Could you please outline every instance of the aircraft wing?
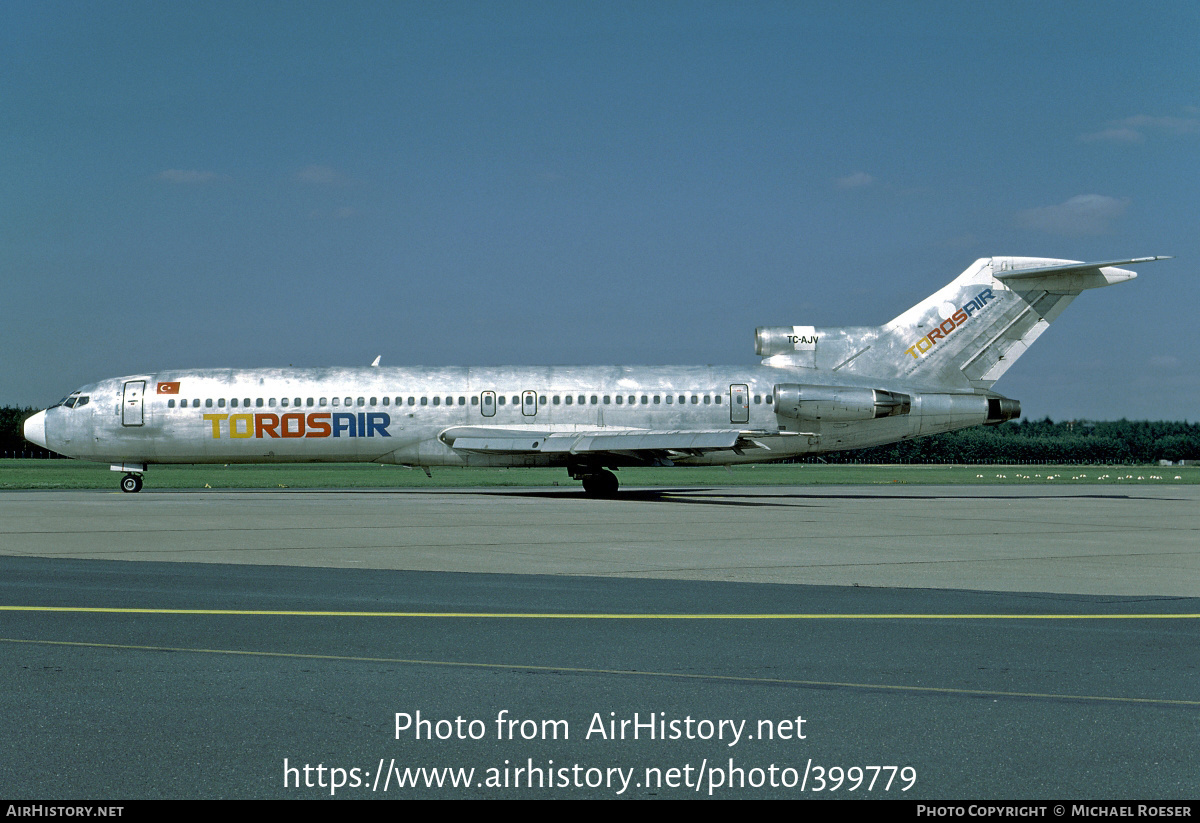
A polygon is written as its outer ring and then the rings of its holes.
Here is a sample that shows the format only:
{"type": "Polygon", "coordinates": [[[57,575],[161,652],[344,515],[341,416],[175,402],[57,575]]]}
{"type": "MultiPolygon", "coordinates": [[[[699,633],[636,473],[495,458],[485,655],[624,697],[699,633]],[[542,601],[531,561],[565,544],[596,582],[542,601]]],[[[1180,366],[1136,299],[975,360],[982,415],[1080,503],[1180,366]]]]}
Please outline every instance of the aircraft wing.
{"type": "Polygon", "coordinates": [[[441,440],[458,451],[485,454],[615,454],[653,459],[659,456],[696,455],[712,451],[759,447],[757,443],[747,438],[763,433],[732,430],[706,430],[588,429],[564,431],[463,426],[451,428],[442,433],[441,440]]]}

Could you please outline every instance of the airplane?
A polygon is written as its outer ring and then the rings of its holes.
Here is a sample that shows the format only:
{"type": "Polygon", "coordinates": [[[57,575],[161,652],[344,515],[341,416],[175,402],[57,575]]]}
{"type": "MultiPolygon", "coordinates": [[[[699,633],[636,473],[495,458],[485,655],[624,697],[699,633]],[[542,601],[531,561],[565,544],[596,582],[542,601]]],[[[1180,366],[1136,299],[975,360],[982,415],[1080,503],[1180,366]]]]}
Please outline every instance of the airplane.
{"type": "Polygon", "coordinates": [[[1048,258],[996,257],[979,259],[945,287],[880,327],[785,326],[756,328],[757,366],[395,367],[307,368],[173,370],[111,378],[82,387],[24,422],[25,439],[68,457],[110,463],[124,492],[140,492],[147,467],[155,464],[339,462],[368,462],[416,467],[563,467],[592,496],[614,496],[619,486],[614,470],[635,466],[724,465],[758,463],[878,445],[980,425],[995,425],[1020,416],[1020,403],[993,391],[995,383],[1080,292],[1134,279],[1137,273],[1118,267],[1170,259],[1158,256],[1089,263],[1048,258]]]}

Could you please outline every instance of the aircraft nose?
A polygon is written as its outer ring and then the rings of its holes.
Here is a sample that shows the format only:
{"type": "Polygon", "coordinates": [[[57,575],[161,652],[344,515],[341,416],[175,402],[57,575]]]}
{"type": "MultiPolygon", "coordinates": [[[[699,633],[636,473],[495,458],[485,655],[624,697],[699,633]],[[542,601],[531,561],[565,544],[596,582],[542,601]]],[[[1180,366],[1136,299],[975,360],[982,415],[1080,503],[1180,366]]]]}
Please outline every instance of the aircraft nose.
{"type": "Polygon", "coordinates": [[[36,413],[25,421],[23,427],[23,432],[25,439],[44,448],[48,448],[46,438],[45,422],[46,412],[44,410],[36,413]]]}

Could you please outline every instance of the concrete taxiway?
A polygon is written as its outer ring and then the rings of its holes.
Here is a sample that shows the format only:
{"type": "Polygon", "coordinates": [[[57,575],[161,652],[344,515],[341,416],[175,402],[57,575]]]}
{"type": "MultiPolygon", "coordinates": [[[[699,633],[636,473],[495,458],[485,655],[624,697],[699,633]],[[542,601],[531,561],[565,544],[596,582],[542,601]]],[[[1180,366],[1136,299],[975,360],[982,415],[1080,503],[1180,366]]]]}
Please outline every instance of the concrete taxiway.
{"type": "Polygon", "coordinates": [[[95,491],[13,492],[0,495],[0,555],[514,574],[543,574],[1113,595],[1200,596],[1200,486],[888,487],[628,489],[616,500],[594,500],[567,489],[196,492],[147,491],[137,496],[95,491]]]}
{"type": "Polygon", "coordinates": [[[925,799],[1194,798],[1200,649],[1200,490],[1196,487],[928,487],[628,489],[616,500],[593,500],[567,489],[396,491],[13,492],[0,494],[0,786],[16,797],[46,799],[165,798],[855,797],[925,799]],[[396,714],[433,720],[426,736],[397,732],[396,714]],[[872,768],[915,778],[867,789],[861,779],[872,768]],[[689,734],[703,720],[713,729],[746,729],[738,741],[689,734]],[[651,717],[685,730],[676,738],[649,735],[651,717]],[[532,722],[527,738],[502,724],[505,718],[532,722]],[[480,732],[478,739],[452,732],[459,718],[480,732]]]}

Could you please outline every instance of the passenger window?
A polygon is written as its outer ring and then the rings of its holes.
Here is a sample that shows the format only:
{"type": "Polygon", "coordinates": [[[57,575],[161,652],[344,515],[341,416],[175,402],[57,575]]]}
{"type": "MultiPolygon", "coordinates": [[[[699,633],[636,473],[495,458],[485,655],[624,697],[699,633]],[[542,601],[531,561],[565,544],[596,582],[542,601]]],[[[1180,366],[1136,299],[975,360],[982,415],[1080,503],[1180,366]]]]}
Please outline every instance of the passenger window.
{"type": "Polygon", "coordinates": [[[773,403],[773,395],[766,395],[765,397],[765,401],[768,405],[773,403]]]}
{"type": "Polygon", "coordinates": [[[410,406],[414,406],[415,404],[415,397],[410,396],[407,401],[407,405],[410,406]]]}
{"type": "Polygon", "coordinates": [[[712,400],[711,396],[706,394],[705,396],[704,394],[703,400],[704,404],[711,404],[712,400]]]}
{"type": "Polygon", "coordinates": [[[206,400],[205,398],[205,407],[210,408],[213,406],[213,402],[211,398],[207,398],[206,400]]]}
{"type": "Polygon", "coordinates": [[[459,396],[458,399],[458,405],[463,406],[467,405],[466,404],[466,400],[465,396],[459,396]]]}
{"type": "MultiPolygon", "coordinates": [[[[318,402],[319,406],[323,407],[327,405],[327,398],[323,397],[319,397],[318,402]]],[[[336,402],[336,397],[335,400],[336,402]]],[[[310,404],[311,406],[311,401],[310,404]]]]}
{"type": "MultiPolygon", "coordinates": [[[[264,406],[264,402],[263,398],[256,398],[255,402],[255,406],[260,408],[264,406]]],[[[271,405],[274,405],[273,400],[271,405]]]]}
{"type": "Polygon", "coordinates": [[[691,395],[691,403],[694,404],[698,404],[699,402],[699,397],[695,395],[691,395]]]}
{"type": "Polygon", "coordinates": [[[436,406],[440,405],[441,401],[441,397],[435,396],[433,398],[433,405],[436,406]]]}
{"type": "Polygon", "coordinates": [[[596,405],[598,401],[598,397],[595,395],[591,395],[590,398],[590,402],[592,405],[596,405]]]}
{"type": "Polygon", "coordinates": [[[757,393],[754,397],[753,402],[756,404],[761,404],[762,402],[762,396],[758,394],[757,393]]]}
{"type": "Polygon", "coordinates": [[[425,406],[429,405],[428,404],[428,398],[424,396],[420,398],[420,405],[425,406]]]}
{"type": "MultiPolygon", "coordinates": [[[[358,397],[356,402],[359,407],[365,406],[365,399],[362,397],[358,397]]],[[[347,402],[348,406],[350,398],[346,398],[347,402]]]]}
{"type": "Polygon", "coordinates": [[[230,406],[235,408],[238,407],[238,400],[237,398],[233,398],[231,399],[230,400],[230,406]]]}
{"type": "Polygon", "coordinates": [[[479,404],[479,400],[478,396],[473,395],[471,398],[471,406],[475,406],[479,404]]]}
{"type": "Polygon", "coordinates": [[[268,401],[268,405],[273,408],[276,404],[276,399],[274,398],[269,398],[268,401]]]}
{"type": "Polygon", "coordinates": [[[653,395],[653,403],[656,404],[660,404],[660,397],[659,395],[655,395],[654,397],[653,395]]]}
{"type": "Polygon", "coordinates": [[[554,405],[560,405],[561,401],[561,400],[560,396],[556,395],[553,396],[553,401],[552,401],[554,405]]]}
{"type": "Polygon", "coordinates": [[[610,404],[610,400],[611,396],[607,395],[606,395],[604,396],[603,397],[603,404],[610,404]]]}
{"type": "Polygon", "coordinates": [[[218,407],[225,407],[226,403],[225,399],[223,398],[219,398],[217,402],[218,407]]]}
{"type": "MultiPolygon", "coordinates": [[[[388,406],[390,402],[390,398],[386,396],[382,398],[382,405],[387,406],[388,406]]],[[[372,405],[374,402],[374,398],[372,398],[372,405]]]]}
{"type": "MultiPolygon", "coordinates": [[[[369,400],[369,405],[373,406],[377,405],[377,398],[372,396],[369,400]]],[[[386,402],[386,397],[385,400],[386,402]]]]}
{"type": "Polygon", "coordinates": [[[332,406],[339,406],[340,399],[337,397],[333,397],[331,401],[332,406]]]}
{"type": "Polygon", "coordinates": [[[169,399],[167,404],[168,408],[174,408],[175,406],[175,400],[173,399],[169,399]]]}
{"type": "Polygon", "coordinates": [[[498,398],[498,404],[502,406],[506,404],[506,396],[500,395],[498,398]]]}
{"type": "Polygon", "coordinates": [[[665,399],[667,405],[668,404],[673,404],[674,397],[670,395],[667,395],[665,399]]]}
{"type": "MultiPolygon", "coordinates": [[[[616,397],[616,404],[621,405],[624,403],[624,396],[618,395],[616,397]]],[[[607,403],[607,398],[606,401],[607,403]]]]}

